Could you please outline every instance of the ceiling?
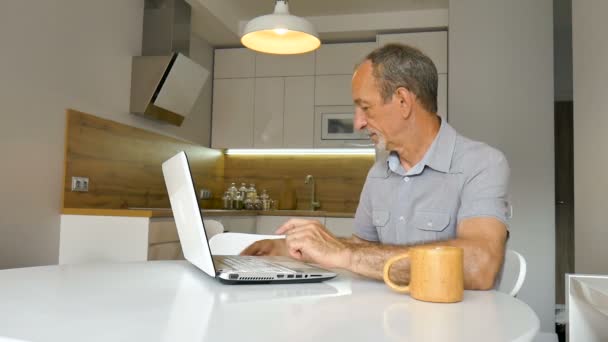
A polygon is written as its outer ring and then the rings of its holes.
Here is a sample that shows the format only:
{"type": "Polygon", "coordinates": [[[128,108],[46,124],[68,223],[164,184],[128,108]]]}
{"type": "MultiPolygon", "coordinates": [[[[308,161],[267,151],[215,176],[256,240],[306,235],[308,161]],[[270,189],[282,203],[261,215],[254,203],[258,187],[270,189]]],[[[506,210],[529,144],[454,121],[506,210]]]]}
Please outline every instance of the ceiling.
{"type": "MultiPolygon", "coordinates": [[[[377,33],[392,32],[403,32],[447,27],[447,12],[449,0],[378,0],[374,1],[364,0],[289,0],[290,14],[305,17],[312,22],[324,42],[341,41],[367,41],[374,40],[377,33]]],[[[239,38],[242,27],[247,21],[257,16],[272,13],[274,8],[275,0],[186,0],[192,7],[192,31],[212,45],[218,47],[240,46],[239,38]]]]}
{"type": "MultiPolygon", "coordinates": [[[[353,14],[378,13],[384,12],[414,10],[429,9],[448,8],[448,0],[379,0],[375,1],[365,0],[289,0],[288,4],[291,13],[300,16],[319,16],[353,14]]],[[[242,18],[247,20],[259,15],[267,14],[273,11],[275,0],[224,0],[224,1],[240,7],[248,18],[242,18]]]]}

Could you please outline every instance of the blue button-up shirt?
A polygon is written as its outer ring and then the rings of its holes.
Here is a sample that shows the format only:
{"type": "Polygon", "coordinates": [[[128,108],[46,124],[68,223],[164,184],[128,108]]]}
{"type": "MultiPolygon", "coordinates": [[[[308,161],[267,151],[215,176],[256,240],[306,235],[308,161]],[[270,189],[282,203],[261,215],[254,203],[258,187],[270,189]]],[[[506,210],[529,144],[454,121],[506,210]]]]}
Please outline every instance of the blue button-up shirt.
{"type": "Polygon", "coordinates": [[[386,158],[377,161],[370,170],[362,191],[354,222],[355,235],[369,241],[377,241],[388,244],[415,244],[455,238],[458,223],[464,219],[474,217],[494,217],[507,225],[509,206],[507,199],[509,175],[509,167],[506,159],[502,152],[483,143],[471,140],[460,135],[446,122],[442,121],[438,134],[420,162],[406,171],[401,164],[398,156],[394,151],[386,158]]]}

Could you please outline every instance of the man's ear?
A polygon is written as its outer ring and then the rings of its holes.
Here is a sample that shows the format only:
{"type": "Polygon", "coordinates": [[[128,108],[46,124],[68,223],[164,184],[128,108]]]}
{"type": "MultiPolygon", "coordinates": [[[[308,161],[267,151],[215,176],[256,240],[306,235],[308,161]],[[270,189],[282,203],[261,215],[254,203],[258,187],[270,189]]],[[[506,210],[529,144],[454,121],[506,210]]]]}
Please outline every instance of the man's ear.
{"type": "Polygon", "coordinates": [[[416,100],[416,95],[404,87],[398,87],[395,92],[395,99],[398,103],[399,107],[401,110],[403,118],[406,119],[410,116],[416,100]]]}

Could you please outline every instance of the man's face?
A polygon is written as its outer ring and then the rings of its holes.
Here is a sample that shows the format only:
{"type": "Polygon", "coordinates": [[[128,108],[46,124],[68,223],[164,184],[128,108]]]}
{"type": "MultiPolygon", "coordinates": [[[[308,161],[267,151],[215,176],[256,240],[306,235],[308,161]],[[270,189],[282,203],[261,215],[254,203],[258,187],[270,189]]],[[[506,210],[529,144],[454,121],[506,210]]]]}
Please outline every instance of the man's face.
{"type": "Polygon", "coordinates": [[[387,150],[392,147],[392,139],[397,128],[395,124],[398,122],[398,105],[393,97],[386,104],[383,100],[372,73],[372,65],[370,61],[366,61],[359,66],[355,72],[352,81],[352,95],[355,106],[355,112],[354,125],[356,130],[366,130],[376,147],[380,149],[387,150]]]}

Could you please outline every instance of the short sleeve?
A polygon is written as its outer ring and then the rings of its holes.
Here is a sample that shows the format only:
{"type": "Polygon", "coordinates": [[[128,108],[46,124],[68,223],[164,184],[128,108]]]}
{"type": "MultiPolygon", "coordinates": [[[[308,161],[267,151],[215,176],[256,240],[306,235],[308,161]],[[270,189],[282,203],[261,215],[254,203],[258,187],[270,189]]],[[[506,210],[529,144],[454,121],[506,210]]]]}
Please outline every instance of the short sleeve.
{"type": "Polygon", "coordinates": [[[477,168],[465,183],[462,191],[461,202],[457,218],[458,222],[466,218],[479,217],[494,217],[501,221],[508,227],[508,221],[510,209],[510,205],[508,201],[508,191],[510,170],[506,158],[500,151],[492,149],[490,153],[484,156],[484,160],[479,163],[477,168]]]}
{"type": "Polygon", "coordinates": [[[372,220],[372,211],[371,196],[370,192],[372,187],[370,184],[370,179],[367,178],[362,190],[358,206],[355,214],[354,223],[354,234],[360,238],[369,241],[379,241],[379,237],[372,220]]]}

